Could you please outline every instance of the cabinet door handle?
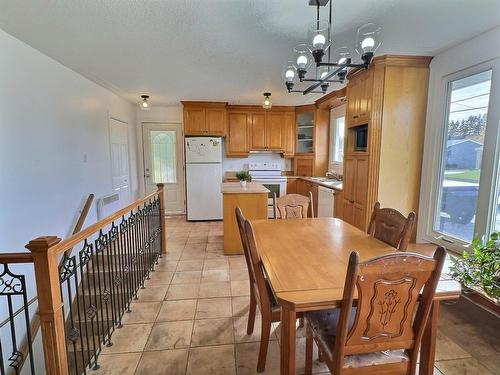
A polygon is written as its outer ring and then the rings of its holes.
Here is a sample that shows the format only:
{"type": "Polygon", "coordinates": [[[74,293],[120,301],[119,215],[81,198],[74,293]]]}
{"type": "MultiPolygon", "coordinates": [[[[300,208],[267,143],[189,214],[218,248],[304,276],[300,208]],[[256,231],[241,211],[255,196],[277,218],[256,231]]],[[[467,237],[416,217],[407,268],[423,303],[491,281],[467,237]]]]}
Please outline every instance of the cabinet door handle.
{"type": "Polygon", "coordinates": [[[359,116],[360,115],[354,115],[353,118],[357,119],[359,116]]]}
{"type": "Polygon", "coordinates": [[[349,200],[349,203],[353,204],[354,202],[354,200],[349,200]]]}

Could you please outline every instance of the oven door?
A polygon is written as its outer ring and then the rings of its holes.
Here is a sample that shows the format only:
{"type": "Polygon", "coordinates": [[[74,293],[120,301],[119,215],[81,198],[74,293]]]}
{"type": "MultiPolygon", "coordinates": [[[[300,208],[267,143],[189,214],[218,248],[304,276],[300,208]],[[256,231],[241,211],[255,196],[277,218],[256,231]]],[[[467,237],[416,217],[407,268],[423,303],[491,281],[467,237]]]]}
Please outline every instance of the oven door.
{"type": "Polygon", "coordinates": [[[275,193],[277,198],[286,194],[286,181],[273,181],[262,179],[253,179],[252,181],[262,184],[265,187],[270,191],[268,195],[268,218],[274,218],[273,199],[275,193]]]}

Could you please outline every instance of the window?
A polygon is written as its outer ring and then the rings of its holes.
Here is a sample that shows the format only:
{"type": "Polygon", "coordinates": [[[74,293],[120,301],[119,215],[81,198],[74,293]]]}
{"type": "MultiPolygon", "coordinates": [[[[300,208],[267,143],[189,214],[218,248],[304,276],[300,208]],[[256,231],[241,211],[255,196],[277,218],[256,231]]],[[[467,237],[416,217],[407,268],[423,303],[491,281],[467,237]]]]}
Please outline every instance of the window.
{"type": "Polygon", "coordinates": [[[473,239],[475,219],[477,212],[477,206],[480,182],[481,168],[491,84],[491,70],[489,70],[452,81],[448,85],[448,104],[447,125],[443,150],[444,156],[441,168],[441,180],[439,196],[439,203],[435,217],[435,231],[469,242],[473,239]]]}
{"type": "Polygon", "coordinates": [[[427,203],[422,195],[420,214],[419,229],[420,236],[425,240],[441,244],[452,250],[461,251],[471,243],[474,238],[484,239],[492,232],[500,230],[500,165],[499,104],[497,99],[499,92],[499,61],[494,61],[444,77],[442,96],[445,98],[442,107],[440,127],[437,112],[431,112],[431,137],[426,139],[427,144],[433,144],[431,152],[426,148],[422,180],[422,191],[430,198],[427,203]]]}
{"type": "Polygon", "coordinates": [[[334,132],[333,139],[333,146],[332,161],[341,162],[343,161],[344,151],[344,134],[345,120],[345,116],[335,118],[334,132]]]}
{"type": "Polygon", "coordinates": [[[344,144],[345,122],[345,105],[333,108],[330,113],[330,170],[336,170],[335,166],[340,166],[340,169],[343,161],[344,155],[344,144]]]}
{"type": "Polygon", "coordinates": [[[151,147],[152,161],[153,177],[154,183],[177,183],[177,177],[176,146],[176,132],[169,130],[167,131],[151,131],[151,147]]]}

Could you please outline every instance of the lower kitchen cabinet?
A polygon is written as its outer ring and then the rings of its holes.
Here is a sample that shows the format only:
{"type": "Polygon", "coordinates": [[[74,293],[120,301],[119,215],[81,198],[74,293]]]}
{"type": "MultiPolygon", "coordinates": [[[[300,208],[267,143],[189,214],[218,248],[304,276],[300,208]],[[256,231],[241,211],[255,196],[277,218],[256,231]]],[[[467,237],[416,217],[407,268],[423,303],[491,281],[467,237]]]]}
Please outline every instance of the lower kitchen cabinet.
{"type": "Polygon", "coordinates": [[[287,180],[287,194],[297,194],[297,184],[299,180],[295,178],[290,178],[288,179],[287,180]]]}
{"type": "Polygon", "coordinates": [[[368,155],[344,156],[344,170],[343,211],[343,220],[355,226],[364,231],[367,229],[367,219],[366,221],[367,205],[368,173],[368,155]]]}
{"type": "Polygon", "coordinates": [[[334,200],[334,217],[336,218],[343,219],[343,208],[344,204],[343,199],[343,191],[339,191],[337,190],[335,191],[334,200]]]}
{"type": "Polygon", "coordinates": [[[296,157],[294,160],[294,171],[295,175],[300,176],[311,176],[313,175],[314,167],[314,158],[311,156],[303,156],[301,157],[296,157]]]}

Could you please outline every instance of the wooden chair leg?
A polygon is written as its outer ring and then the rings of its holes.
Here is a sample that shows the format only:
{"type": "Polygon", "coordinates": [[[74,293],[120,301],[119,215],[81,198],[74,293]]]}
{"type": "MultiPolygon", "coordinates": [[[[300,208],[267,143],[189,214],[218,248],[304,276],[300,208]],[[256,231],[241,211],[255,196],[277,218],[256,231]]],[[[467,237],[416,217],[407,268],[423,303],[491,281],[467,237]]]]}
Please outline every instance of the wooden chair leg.
{"type": "Polygon", "coordinates": [[[270,316],[262,315],[261,336],[259,354],[257,368],[257,372],[263,372],[265,369],[267,354],[270,335],[271,329],[271,321],[270,316]]]}
{"type": "Polygon", "coordinates": [[[313,352],[313,338],[308,336],[306,339],[305,358],[305,374],[307,375],[311,375],[312,373],[313,352]]]}
{"type": "Polygon", "coordinates": [[[247,334],[249,335],[253,333],[255,320],[256,310],[256,301],[254,296],[252,292],[250,296],[250,301],[249,314],[247,328],[247,334]]]}

